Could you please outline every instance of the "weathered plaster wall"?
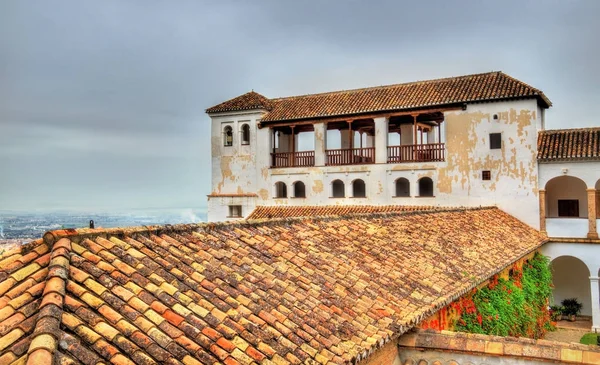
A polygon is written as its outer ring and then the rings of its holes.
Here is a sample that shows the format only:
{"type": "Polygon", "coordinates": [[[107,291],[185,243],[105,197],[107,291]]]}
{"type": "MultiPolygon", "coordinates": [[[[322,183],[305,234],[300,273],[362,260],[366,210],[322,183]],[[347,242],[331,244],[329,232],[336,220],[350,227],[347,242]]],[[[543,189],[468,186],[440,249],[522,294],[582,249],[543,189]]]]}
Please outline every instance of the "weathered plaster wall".
{"type": "Polygon", "coordinates": [[[537,162],[536,155],[538,115],[536,102],[532,100],[467,105],[467,110],[445,113],[445,127],[447,155],[446,165],[438,170],[437,189],[439,193],[439,203],[454,205],[497,205],[502,209],[535,227],[539,227],[538,217],[539,209],[537,199],[538,189],[537,162]],[[491,150],[489,144],[489,133],[502,133],[502,148],[491,150]],[[484,170],[491,170],[491,181],[483,181],[480,174],[484,170]],[[495,114],[499,119],[493,119],[495,114]]]}
{"type": "MultiPolygon", "coordinates": [[[[256,178],[261,169],[257,169],[258,163],[265,163],[255,157],[262,156],[270,147],[270,139],[258,134],[257,121],[262,117],[262,112],[253,112],[222,113],[211,118],[211,155],[212,169],[211,173],[212,187],[212,193],[219,194],[234,194],[257,193],[256,178]],[[229,125],[233,130],[233,146],[224,146],[223,129],[229,125]],[[250,144],[242,145],[241,126],[247,123],[250,127],[250,144]]],[[[241,202],[235,202],[219,197],[208,197],[208,221],[215,221],[229,220],[229,214],[228,205],[243,205],[243,214],[249,214],[255,206],[255,199],[246,198],[241,202]]]]}
{"type": "MultiPolygon", "coordinates": [[[[258,193],[257,205],[329,205],[333,204],[356,205],[364,204],[377,205],[401,204],[405,205],[468,206],[495,205],[535,227],[539,227],[539,216],[536,151],[537,125],[541,124],[538,108],[534,100],[471,104],[465,111],[446,112],[442,132],[447,148],[445,162],[356,165],[348,166],[324,166],[270,169],[271,138],[269,128],[256,129],[256,122],[260,117],[260,113],[240,113],[212,118],[213,132],[213,193],[258,193]],[[234,136],[234,147],[223,147],[221,131],[224,123],[232,123],[235,132],[239,130],[239,123],[243,120],[251,120],[251,146],[239,146],[239,136],[234,136]],[[274,184],[279,181],[286,183],[290,197],[294,181],[303,181],[306,186],[306,198],[274,199],[274,184]],[[425,176],[430,177],[434,184],[434,197],[418,197],[418,180],[425,176]],[[410,180],[411,196],[395,198],[395,182],[400,176],[410,180]],[[339,178],[345,183],[346,198],[331,198],[331,182],[339,178]],[[353,198],[351,182],[357,179],[365,180],[367,198],[353,198]],[[489,150],[489,133],[502,132],[502,150],[489,150]],[[492,181],[481,181],[481,170],[491,170],[492,181]],[[494,114],[500,117],[496,120],[492,119],[494,114]]],[[[326,133],[318,127],[315,134],[316,163],[324,163],[318,152],[326,143],[326,133]]],[[[220,220],[218,214],[209,213],[210,219],[220,220]]],[[[407,130],[403,138],[409,138],[411,131],[407,130]]]]}
{"type": "Polygon", "coordinates": [[[238,205],[242,207],[242,215],[245,216],[249,215],[256,207],[256,198],[252,197],[210,197],[208,200],[208,221],[224,221],[237,220],[240,218],[229,217],[229,205],[238,205]]]}

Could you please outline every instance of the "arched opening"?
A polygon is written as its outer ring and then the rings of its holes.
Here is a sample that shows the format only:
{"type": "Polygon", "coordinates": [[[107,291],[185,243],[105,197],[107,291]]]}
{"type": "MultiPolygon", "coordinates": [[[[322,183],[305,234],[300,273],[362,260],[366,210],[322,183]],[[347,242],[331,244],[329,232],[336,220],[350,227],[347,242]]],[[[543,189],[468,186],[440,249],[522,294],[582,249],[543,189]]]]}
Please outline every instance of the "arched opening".
{"type": "Polygon", "coordinates": [[[362,198],[366,197],[366,187],[364,181],[361,179],[357,179],[352,182],[352,185],[353,197],[358,198],[362,198]]]}
{"type": "Polygon", "coordinates": [[[232,146],[233,144],[233,134],[232,127],[230,126],[226,126],[223,131],[224,139],[224,146],[232,146]]]}
{"type": "Polygon", "coordinates": [[[294,190],[294,198],[304,198],[306,197],[305,192],[305,185],[302,181],[298,181],[293,184],[294,190]]]}
{"type": "Polygon", "coordinates": [[[591,300],[590,273],[588,268],[584,262],[577,258],[572,256],[560,256],[551,261],[551,266],[553,277],[553,297],[555,305],[560,305],[562,300],[570,298],[575,298],[583,304],[581,315],[592,315],[591,300]]]}
{"type": "Polygon", "coordinates": [[[340,180],[334,180],[332,183],[332,197],[337,198],[344,198],[345,196],[345,187],[344,183],[340,180]]]}
{"type": "Polygon", "coordinates": [[[395,182],[395,196],[398,197],[409,197],[410,195],[410,183],[408,179],[404,178],[398,178],[395,182]]]}
{"type": "Polygon", "coordinates": [[[419,197],[432,197],[434,196],[433,191],[433,182],[431,178],[427,177],[424,177],[418,180],[419,197]]]}
{"type": "Polygon", "coordinates": [[[287,187],[285,183],[281,182],[276,182],[275,185],[275,197],[278,198],[287,198],[287,187]]]}
{"type": "Polygon", "coordinates": [[[560,176],[552,179],[545,185],[546,193],[546,217],[551,218],[564,218],[568,217],[577,218],[587,218],[588,208],[586,186],[585,182],[578,178],[570,176],[560,176]]]}
{"type": "Polygon", "coordinates": [[[250,126],[247,124],[243,124],[241,128],[241,144],[244,145],[249,145],[250,143],[250,126]]]}

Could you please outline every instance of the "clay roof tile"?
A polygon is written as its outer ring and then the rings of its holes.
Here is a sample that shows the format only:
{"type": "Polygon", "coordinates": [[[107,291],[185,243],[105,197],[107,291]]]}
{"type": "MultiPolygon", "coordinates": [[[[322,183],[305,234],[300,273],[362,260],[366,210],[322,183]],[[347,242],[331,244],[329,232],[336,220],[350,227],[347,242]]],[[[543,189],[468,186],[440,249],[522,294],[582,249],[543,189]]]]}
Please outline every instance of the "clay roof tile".
{"type": "Polygon", "coordinates": [[[379,341],[386,341],[398,335],[488,278],[539,247],[544,239],[535,230],[496,208],[403,211],[396,208],[344,207],[345,216],[291,218],[257,221],[95,230],[51,231],[33,245],[0,258],[20,263],[10,269],[0,268],[0,348],[0,362],[43,362],[122,363],[247,364],[314,362],[341,364],[368,356],[379,341]],[[46,251],[39,246],[44,245],[50,254],[48,260],[35,261],[46,251]],[[118,272],[119,281],[111,277],[118,272]]]}

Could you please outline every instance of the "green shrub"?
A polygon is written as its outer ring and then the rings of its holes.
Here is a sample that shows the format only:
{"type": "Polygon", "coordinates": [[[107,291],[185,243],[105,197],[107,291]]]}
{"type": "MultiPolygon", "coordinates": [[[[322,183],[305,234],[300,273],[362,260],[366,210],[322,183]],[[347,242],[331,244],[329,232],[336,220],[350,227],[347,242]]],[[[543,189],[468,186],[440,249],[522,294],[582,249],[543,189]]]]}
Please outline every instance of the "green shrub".
{"type": "Polygon", "coordinates": [[[532,338],[540,338],[547,330],[551,329],[550,318],[548,308],[549,298],[551,294],[551,275],[548,258],[536,252],[533,258],[524,264],[522,270],[514,265],[508,280],[495,276],[486,287],[476,290],[471,299],[463,299],[452,306],[460,312],[460,317],[455,324],[455,330],[465,332],[504,336],[524,336],[532,338]]]}
{"type": "Polygon", "coordinates": [[[597,345],[598,343],[599,336],[600,334],[596,333],[587,333],[580,339],[580,343],[588,345],[597,345]]]}

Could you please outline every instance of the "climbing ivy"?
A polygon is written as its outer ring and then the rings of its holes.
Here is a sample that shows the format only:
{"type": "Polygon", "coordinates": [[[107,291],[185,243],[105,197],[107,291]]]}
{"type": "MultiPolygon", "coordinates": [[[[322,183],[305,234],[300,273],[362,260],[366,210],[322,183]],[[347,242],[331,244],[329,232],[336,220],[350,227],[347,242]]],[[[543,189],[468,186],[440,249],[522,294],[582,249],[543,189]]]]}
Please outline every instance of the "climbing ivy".
{"type": "Polygon", "coordinates": [[[495,276],[486,287],[475,290],[472,296],[464,298],[452,304],[452,308],[461,314],[454,325],[455,330],[465,332],[504,336],[539,338],[551,327],[548,306],[552,285],[552,280],[548,258],[536,252],[533,258],[525,262],[522,267],[514,265],[510,272],[508,280],[495,276]]]}

